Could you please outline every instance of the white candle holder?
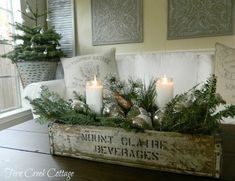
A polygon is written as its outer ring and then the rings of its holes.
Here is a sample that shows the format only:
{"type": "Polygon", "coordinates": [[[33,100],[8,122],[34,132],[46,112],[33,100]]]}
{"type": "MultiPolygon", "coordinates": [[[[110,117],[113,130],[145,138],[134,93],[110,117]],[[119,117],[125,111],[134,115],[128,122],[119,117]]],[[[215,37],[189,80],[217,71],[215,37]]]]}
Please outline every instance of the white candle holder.
{"type": "Polygon", "coordinates": [[[169,78],[165,76],[162,77],[157,79],[156,82],[156,93],[157,91],[156,103],[159,108],[162,109],[165,107],[168,102],[170,102],[173,97],[173,91],[174,87],[173,78],[169,78]]]}

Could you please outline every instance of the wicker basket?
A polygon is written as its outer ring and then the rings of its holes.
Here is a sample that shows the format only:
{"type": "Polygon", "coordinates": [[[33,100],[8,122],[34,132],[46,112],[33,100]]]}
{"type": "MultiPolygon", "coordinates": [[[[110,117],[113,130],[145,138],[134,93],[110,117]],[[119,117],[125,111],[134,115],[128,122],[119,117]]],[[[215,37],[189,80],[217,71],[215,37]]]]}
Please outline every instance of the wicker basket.
{"type": "Polygon", "coordinates": [[[24,62],[17,62],[17,67],[22,83],[23,87],[25,87],[29,84],[36,82],[51,80],[55,79],[55,75],[57,67],[57,62],[39,61],[26,61],[24,62]]]}

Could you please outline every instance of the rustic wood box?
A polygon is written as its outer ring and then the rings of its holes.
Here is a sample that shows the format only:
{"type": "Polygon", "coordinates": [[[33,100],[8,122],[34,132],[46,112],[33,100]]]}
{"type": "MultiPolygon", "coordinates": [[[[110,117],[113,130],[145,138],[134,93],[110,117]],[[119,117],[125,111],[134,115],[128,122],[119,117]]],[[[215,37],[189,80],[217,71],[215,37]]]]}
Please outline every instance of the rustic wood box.
{"type": "Polygon", "coordinates": [[[55,122],[49,123],[49,136],[51,148],[51,154],[55,155],[59,155],[79,158],[116,164],[166,171],[219,178],[221,170],[221,163],[222,153],[220,140],[214,136],[203,136],[189,135],[171,132],[146,131],[143,133],[129,132],[123,129],[118,128],[89,126],[71,125],[60,124],[55,122]]]}

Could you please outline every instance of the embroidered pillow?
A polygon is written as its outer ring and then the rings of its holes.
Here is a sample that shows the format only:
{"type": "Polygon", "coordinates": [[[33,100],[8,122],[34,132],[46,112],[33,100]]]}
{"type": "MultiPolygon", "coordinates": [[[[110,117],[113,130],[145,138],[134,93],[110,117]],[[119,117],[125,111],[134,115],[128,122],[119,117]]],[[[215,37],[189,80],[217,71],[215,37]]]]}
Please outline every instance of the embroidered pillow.
{"type": "Polygon", "coordinates": [[[231,104],[235,104],[235,48],[232,48],[219,43],[216,43],[215,50],[216,48],[215,57],[216,60],[215,65],[215,73],[217,77],[217,92],[220,93],[220,94],[227,103],[231,104]]]}
{"type": "Polygon", "coordinates": [[[104,81],[104,79],[108,74],[112,73],[117,75],[117,69],[115,57],[115,48],[113,48],[108,51],[101,54],[94,54],[82,56],[78,56],[70,58],[66,58],[62,59],[62,63],[64,71],[64,76],[66,87],[66,94],[67,98],[73,98],[74,96],[73,91],[75,91],[80,94],[85,95],[85,90],[86,82],[94,79],[94,75],[96,75],[98,80],[104,81]]]}

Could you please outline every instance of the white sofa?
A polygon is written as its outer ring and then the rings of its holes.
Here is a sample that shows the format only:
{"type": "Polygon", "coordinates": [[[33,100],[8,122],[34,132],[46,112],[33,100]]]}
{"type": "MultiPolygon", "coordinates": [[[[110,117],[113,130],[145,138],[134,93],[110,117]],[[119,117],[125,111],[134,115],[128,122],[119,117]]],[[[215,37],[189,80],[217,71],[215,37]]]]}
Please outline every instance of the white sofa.
{"type": "MultiPolygon", "coordinates": [[[[121,80],[126,80],[130,77],[143,79],[147,84],[151,78],[156,78],[165,75],[173,78],[174,82],[174,93],[175,95],[186,91],[191,88],[195,85],[204,81],[214,72],[214,51],[180,51],[178,52],[155,52],[133,53],[118,54],[116,57],[117,64],[119,76],[121,80]]],[[[48,81],[36,83],[31,84],[27,86],[23,92],[23,97],[28,96],[32,98],[37,98],[40,94],[40,87],[43,85],[47,86],[50,90],[57,92],[63,97],[66,97],[66,88],[65,83],[63,78],[58,80],[48,81]]],[[[57,70],[57,75],[61,76],[61,70],[57,70]]]]}
{"type": "MultiPolygon", "coordinates": [[[[128,53],[120,54],[116,55],[117,66],[120,79],[126,80],[130,77],[137,79],[138,78],[143,79],[147,84],[152,78],[156,78],[161,76],[165,74],[167,76],[173,78],[174,84],[174,95],[182,93],[188,90],[194,86],[207,80],[210,75],[214,73],[214,50],[205,50],[203,51],[188,51],[166,52],[154,52],[132,53],[128,53]]],[[[62,97],[66,98],[66,88],[64,79],[57,79],[59,80],[46,81],[37,83],[33,83],[29,85],[25,88],[23,92],[22,97],[28,96],[33,99],[39,97],[42,85],[47,86],[50,90],[58,93],[62,97]]],[[[224,120],[224,123],[235,124],[235,120],[229,118],[224,120]]],[[[57,77],[62,78],[62,66],[60,66],[57,72],[57,77]]],[[[23,106],[31,108],[27,100],[23,99],[23,106]]]]}

